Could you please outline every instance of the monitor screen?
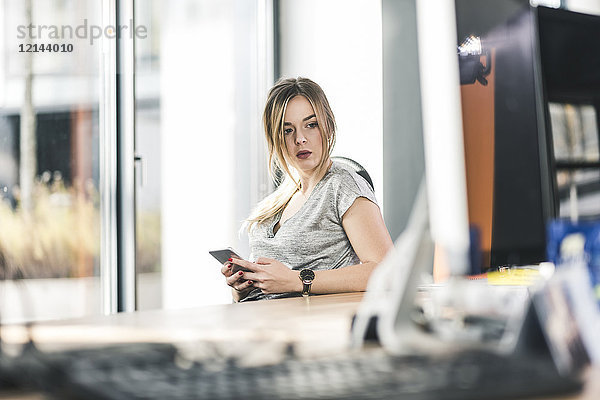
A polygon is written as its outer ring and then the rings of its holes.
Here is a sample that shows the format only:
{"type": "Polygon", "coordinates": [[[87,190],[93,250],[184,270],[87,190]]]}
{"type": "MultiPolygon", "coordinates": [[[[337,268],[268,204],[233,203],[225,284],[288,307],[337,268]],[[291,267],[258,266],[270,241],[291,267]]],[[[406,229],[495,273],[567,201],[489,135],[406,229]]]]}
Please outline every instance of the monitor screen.
{"type": "Polygon", "coordinates": [[[539,27],[540,57],[543,68],[544,81],[546,94],[550,101],[557,101],[598,100],[600,91],[600,16],[588,15],[565,10],[539,7],[537,11],[539,27]]]}

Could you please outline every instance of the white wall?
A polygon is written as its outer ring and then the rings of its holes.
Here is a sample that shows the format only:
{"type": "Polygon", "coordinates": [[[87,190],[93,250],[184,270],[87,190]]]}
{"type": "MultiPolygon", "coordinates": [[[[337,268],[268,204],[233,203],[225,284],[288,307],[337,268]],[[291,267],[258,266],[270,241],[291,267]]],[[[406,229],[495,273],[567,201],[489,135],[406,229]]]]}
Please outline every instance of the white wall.
{"type": "Polygon", "coordinates": [[[566,5],[567,9],[574,11],[579,12],[590,14],[600,14],[600,0],[567,0],[566,5]]]}
{"type": "Polygon", "coordinates": [[[165,7],[161,48],[161,93],[162,189],[162,231],[163,303],[166,308],[176,308],[231,301],[230,293],[219,270],[219,266],[206,251],[212,247],[227,246],[234,234],[232,213],[234,198],[232,192],[234,153],[227,150],[232,148],[235,115],[232,111],[233,103],[233,56],[231,19],[226,18],[227,10],[214,12],[212,20],[194,18],[187,7],[165,7]]]}
{"type": "Polygon", "coordinates": [[[305,76],[317,82],[325,91],[336,118],[338,126],[337,142],[334,155],[347,156],[361,163],[369,173],[374,182],[377,199],[383,206],[383,156],[382,75],[382,27],[381,2],[372,0],[287,0],[280,3],[280,27],[281,75],[287,77],[305,76]]]}
{"type": "MultiPolygon", "coordinates": [[[[590,14],[600,14],[600,0],[567,0],[562,2],[566,4],[566,9],[573,11],[590,14]]],[[[530,4],[536,6],[541,5],[558,8],[561,4],[561,0],[530,0],[530,4]]]]}

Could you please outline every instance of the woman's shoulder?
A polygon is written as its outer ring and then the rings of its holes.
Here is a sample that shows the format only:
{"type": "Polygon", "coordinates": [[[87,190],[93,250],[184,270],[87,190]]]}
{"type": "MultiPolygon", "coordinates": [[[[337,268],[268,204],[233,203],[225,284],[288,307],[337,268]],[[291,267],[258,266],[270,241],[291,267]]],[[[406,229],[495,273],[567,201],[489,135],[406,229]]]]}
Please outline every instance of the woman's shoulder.
{"type": "Polygon", "coordinates": [[[358,197],[364,197],[377,205],[377,201],[374,192],[368,181],[351,168],[339,163],[334,162],[327,176],[328,181],[325,186],[329,189],[324,189],[322,195],[329,196],[333,199],[336,206],[336,214],[341,218],[358,197]]]}
{"type": "Polygon", "coordinates": [[[335,161],[334,160],[328,173],[325,177],[327,180],[328,185],[334,188],[344,188],[357,189],[361,191],[367,191],[371,192],[373,191],[366,179],[359,175],[356,171],[345,165],[335,161]]]}

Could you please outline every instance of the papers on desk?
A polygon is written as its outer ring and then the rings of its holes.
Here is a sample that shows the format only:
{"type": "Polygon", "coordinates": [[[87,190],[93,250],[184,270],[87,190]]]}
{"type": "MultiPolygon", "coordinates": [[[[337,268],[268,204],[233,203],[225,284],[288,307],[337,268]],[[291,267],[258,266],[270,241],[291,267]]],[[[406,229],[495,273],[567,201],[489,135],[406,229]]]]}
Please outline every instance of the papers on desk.
{"type": "Polygon", "coordinates": [[[538,267],[523,267],[519,268],[501,269],[497,271],[489,272],[487,275],[487,282],[491,285],[505,285],[528,286],[534,285],[543,278],[538,267]]]}
{"type": "Polygon", "coordinates": [[[512,322],[522,320],[529,300],[529,294],[526,286],[509,285],[490,285],[484,280],[476,281],[461,279],[455,279],[441,285],[425,285],[420,287],[416,299],[416,304],[422,311],[429,330],[445,341],[450,342],[480,345],[500,346],[501,342],[515,342],[518,324],[512,322]]]}
{"type": "Polygon", "coordinates": [[[469,276],[468,279],[485,281],[490,285],[515,286],[532,286],[544,279],[548,279],[554,273],[554,264],[550,263],[542,263],[538,265],[515,267],[507,267],[485,273],[479,275],[469,276]]]}
{"type": "Polygon", "coordinates": [[[534,305],[555,362],[560,372],[570,371],[584,364],[589,360],[596,365],[600,365],[600,342],[597,338],[597,333],[600,329],[600,313],[591,288],[589,275],[585,264],[581,263],[558,269],[552,278],[544,285],[538,288],[533,295],[534,305]]]}

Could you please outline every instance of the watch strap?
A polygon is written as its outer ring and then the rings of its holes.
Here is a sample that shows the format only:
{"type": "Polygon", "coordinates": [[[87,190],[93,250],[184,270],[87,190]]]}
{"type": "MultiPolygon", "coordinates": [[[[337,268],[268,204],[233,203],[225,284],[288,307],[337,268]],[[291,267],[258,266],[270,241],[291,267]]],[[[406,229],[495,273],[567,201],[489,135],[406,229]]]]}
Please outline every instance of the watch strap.
{"type": "Polygon", "coordinates": [[[313,282],[307,283],[305,282],[307,281],[303,281],[303,286],[302,295],[304,296],[308,296],[310,295],[310,291],[312,283],[313,282]]]}

